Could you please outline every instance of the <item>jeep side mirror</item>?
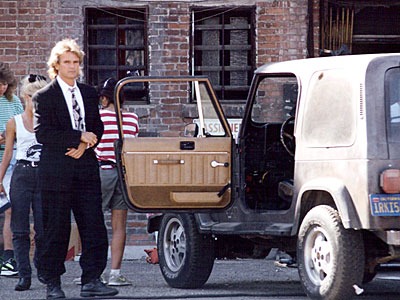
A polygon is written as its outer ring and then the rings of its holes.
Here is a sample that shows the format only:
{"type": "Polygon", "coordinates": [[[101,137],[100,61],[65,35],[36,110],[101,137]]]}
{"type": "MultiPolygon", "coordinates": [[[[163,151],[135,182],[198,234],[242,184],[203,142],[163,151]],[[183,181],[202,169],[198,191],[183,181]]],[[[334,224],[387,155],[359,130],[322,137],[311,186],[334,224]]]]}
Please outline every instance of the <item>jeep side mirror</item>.
{"type": "Polygon", "coordinates": [[[186,124],[184,131],[184,136],[187,137],[197,137],[198,133],[199,133],[199,129],[197,124],[196,123],[192,123],[187,125],[186,124]]]}

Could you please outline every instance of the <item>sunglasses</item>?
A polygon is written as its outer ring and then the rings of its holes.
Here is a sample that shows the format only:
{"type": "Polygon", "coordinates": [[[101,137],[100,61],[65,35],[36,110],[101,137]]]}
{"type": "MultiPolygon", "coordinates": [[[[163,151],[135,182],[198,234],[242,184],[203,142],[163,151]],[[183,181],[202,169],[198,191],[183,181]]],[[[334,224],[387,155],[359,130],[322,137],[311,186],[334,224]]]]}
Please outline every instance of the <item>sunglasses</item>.
{"type": "Polygon", "coordinates": [[[28,80],[31,84],[32,83],[36,81],[42,80],[46,80],[46,77],[42,76],[43,75],[30,74],[28,80]]]}

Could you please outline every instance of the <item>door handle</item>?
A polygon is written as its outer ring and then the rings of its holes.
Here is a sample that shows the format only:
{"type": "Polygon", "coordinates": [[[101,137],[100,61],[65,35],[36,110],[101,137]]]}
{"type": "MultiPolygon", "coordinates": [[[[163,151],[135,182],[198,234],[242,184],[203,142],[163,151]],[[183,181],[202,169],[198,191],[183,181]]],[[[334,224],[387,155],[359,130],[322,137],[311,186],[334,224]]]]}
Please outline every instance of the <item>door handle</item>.
{"type": "Polygon", "coordinates": [[[181,160],[153,160],[153,164],[161,164],[159,165],[163,164],[165,165],[174,164],[183,164],[186,162],[183,159],[181,160]]]}
{"type": "Polygon", "coordinates": [[[222,163],[218,162],[214,160],[211,162],[211,167],[215,168],[219,166],[228,167],[229,167],[229,163],[228,162],[222,163]]]}

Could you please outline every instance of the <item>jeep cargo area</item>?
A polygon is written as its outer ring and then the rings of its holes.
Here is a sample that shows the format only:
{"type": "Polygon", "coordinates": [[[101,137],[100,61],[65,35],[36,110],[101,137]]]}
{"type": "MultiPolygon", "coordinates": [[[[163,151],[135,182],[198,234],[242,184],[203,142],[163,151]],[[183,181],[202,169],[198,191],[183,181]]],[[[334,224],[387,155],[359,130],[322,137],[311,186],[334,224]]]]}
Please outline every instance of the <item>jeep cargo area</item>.
{"type": "Polygon", "coordinates": [[[267,64],[256,70],[253,77],[237,142],[233,140],[228,121],[207,77],[128,77],[118,83],[115,93],[118,109],[120,89],[133,84],[142,87],[149,95],[150,101],[173,95],[183,97],[181,102],[197,111],[186,115],[176,133],[157,137],[124,138],[119,114],[120,139],[115,144],[119,174],[126,203],[135,211],[160,213],[149,218],[148,232],[158,231],[158,246],[160,269],[169,286],[181,288],[198,288],[206,282],[211,272],[215,258],[228,257],[264,257],[271,248],[278,248],[290,254],[297,262],[301,282],[306,293],[312,299],[351,299],[355,294],[355,286],[366,284],[374,278],[378,265],[400,257],[400,54],[372,54],[308,59],[267,64]],[[207,125],[211,119],[219,130],[211,130],[207,125]]]}

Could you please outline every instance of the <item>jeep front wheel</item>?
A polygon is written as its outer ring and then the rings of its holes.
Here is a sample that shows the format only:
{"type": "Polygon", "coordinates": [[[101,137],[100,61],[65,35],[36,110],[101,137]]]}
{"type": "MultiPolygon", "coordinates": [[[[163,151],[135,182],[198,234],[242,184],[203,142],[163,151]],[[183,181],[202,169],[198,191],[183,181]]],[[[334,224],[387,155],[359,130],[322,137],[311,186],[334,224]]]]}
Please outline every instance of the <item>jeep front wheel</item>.
{"type": "Polygon", "coordinates": [[[208,235],[203,235],[199,233],[193,215],[187,214],[167,214],[163,216],[160,226],[158,240],[159,262],[162,274],[167,283],[172,287],[179,288],[198,288],[204,285],[211,273],[214,262],[214,247],[212,238],[208,235]]]}
{"type": "Polygon", "coordinates": [[[355,294],[354,285],[360,285],[363,279],[364,261],[364,249],[362,236],[359,231],[344,228],[342,224],[337,210],[327,205],[320,205],[310,210],[305,217],[299,230],[297,250],[298,270],[303,287],[308,296],[312,299],[322,299],[326,300],[343,299],[351,299],[355,294]]]}

